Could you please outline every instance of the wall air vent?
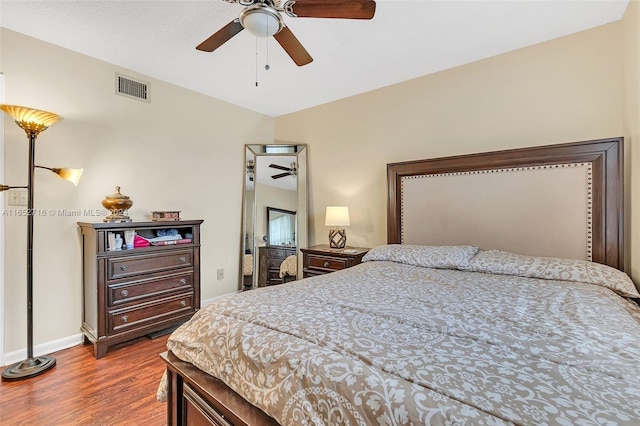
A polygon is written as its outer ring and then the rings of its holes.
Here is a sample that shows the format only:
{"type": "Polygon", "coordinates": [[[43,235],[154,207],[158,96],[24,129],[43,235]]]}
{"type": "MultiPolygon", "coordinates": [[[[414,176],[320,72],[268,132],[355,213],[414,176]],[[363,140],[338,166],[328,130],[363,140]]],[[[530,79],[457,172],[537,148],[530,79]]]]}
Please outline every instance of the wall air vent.
{"type": "Polygon", "coordinates": [[[150,102],[149,97],[149,83],[137,81],[125,76],[116,73],[116,81],[115,79],[116,87],[115,93],[121,95],[128,97],[147,102],[150,102]]]}

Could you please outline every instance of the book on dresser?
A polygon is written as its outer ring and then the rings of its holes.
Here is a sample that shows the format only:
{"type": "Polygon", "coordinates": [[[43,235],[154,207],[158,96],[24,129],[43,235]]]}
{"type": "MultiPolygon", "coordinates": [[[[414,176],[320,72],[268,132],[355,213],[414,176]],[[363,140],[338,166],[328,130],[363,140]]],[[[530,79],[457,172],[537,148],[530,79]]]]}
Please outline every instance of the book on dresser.
{"type": "Polygon", "coordinates": [[[200,307],[200,226],[204,220],[180,220],[172,222],[153,221],[147,222],[96,223],[78,222],[82,240],[83,321],[81,327],[85,344],[93,344],[96,359],[105,356],[109,347],[139,337],[172,329],[189,319],[200,307]],[[109,234],[114,234],[124,239],[125,231],[133,231],[140,236],[151,237],[158,235],[179,235],[180,243],[148,246],[128,249],[124,246],[115,250],[109,250],[109,234]]]}
{"type": "Polygon", "coordinates": [[[151,245],[161,246],[166,245],[187,244],[192,242],[192,239],[188,238],[181,238],[183,239],[170,240],[153,242],[152,241],[151,245]]]}

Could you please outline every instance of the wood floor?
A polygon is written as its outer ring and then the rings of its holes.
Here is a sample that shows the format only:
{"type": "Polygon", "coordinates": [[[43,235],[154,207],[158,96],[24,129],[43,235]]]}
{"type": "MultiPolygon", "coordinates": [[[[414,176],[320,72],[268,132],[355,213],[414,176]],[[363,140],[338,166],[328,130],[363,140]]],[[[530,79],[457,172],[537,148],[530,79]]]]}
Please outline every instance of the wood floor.
{"type": "Polygon", "coordinates": [[[39,376],[20,381],[0,383],[0,425],[45,425],[49,426],[68,425],[98,426],[115,425],[166,425],[166,404],[155,400],[156,390],[165,368],[158,354],[164,352],[168,334],[152,340],[145,337],[110,349],[105,357],[96,360],[93,355],[93,347],[81,345],[52,354],[57,360],[56,366],[51,370],[39,376]]]}

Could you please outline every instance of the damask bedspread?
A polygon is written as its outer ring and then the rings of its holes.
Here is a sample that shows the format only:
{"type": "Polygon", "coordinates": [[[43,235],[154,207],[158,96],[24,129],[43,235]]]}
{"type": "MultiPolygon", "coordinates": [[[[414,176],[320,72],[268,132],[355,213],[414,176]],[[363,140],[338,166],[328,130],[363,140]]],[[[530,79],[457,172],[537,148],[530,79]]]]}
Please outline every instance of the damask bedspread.
{"type": "Polygon", "coordinates": [[[622,272],[589,262],[534,258],[468,247],[382,246],[371,251],[362,264],[339,272],[245,292],[218,301],[202,309],[169,337],[168,347],[176,356],[219,378],[240,395],[284,425],[318,424],[335,425],[447,424],[489,425],[508,424],[640,424],[640,307],[624,297],[640,297],[632,283],[622,272]]]}

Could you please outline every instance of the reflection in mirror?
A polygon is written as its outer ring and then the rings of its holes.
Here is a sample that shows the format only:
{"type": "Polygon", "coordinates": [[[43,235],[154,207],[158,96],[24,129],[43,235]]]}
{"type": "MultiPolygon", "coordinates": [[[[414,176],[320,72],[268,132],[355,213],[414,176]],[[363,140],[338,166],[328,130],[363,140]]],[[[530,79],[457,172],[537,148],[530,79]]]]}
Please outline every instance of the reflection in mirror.
{"type": "Polygon", "coordinates": [[[267,207],[267,244],[271,246],[278,246],[295,247],[296,219],[296,212],[272,207],[267,207]]]}
{"type": "Polygon", "coordinates": [[[307,154],[306,145],[273,144],[275,145],[245,145],[245,174],[243,196],[241,262],[241,278],[242,288],[246,290],[256,287],[277,284],[302,277],[302,261],[298,248],[307,246],[307,154]]]}

